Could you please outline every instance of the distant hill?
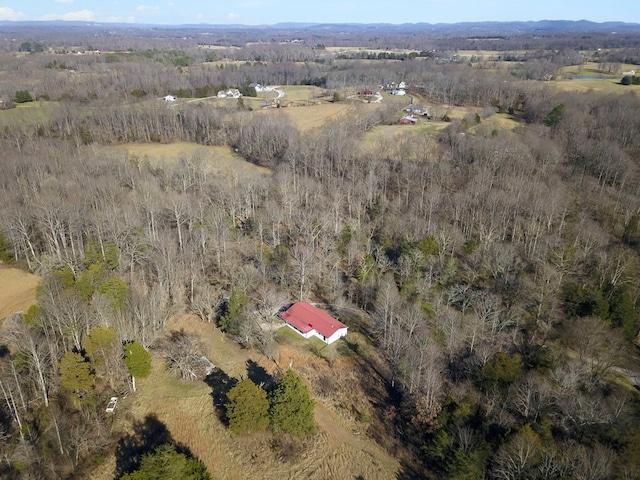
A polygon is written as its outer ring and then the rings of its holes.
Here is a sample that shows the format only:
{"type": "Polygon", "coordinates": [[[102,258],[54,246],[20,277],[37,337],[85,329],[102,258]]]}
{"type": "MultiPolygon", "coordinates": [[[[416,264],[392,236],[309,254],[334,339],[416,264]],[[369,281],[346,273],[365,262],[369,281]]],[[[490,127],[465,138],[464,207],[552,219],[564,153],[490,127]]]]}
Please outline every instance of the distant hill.
{"type": "Polygon", "coordinates": [[[374,30],[432,33],[438,33],[509,34],[587,32],[620,33],[640,33],[640,24],[636,23],[616,22],[604,22],[557,20],[494,22],[490,21],[482,22],[442,23],[433,24],[424,22],[399,24],[381,23],[364,24],[360,23],[336,23],[286,22],[269,25],[249,25],[235,24],[231,25],[211,24],[160,25],[146,24],[114,23],[87,22],[81,21],[57,21],[0,21],[0,27],[76,27],[144,29],[152,28],[165,30],[178,29],[234,29],[252,30],[250,29],[289,31],[303,30],[308,31],[325,31],[357,32],[374,30]]]}

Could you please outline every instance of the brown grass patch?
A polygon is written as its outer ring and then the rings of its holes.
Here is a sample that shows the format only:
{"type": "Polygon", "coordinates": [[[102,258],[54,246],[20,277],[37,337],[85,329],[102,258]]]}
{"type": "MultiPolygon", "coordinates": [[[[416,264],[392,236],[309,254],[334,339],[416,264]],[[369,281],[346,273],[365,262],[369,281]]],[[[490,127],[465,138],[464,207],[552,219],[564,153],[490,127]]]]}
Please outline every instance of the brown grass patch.
{"type": "Polygon", "coordinates": [[[11,268],[0,264],[0,320],[1,320],[15,313],[26,311],[36,300],[36,289],[40,281],[40,277],[16,268],[11,268]]]}
{"type": "Polygon", "coordinates": [[[282,109],[279,109],[283,114],[290,118],[300,131],[304,132],[321,127],[331,120],[334,120],[347,113],[349,109],[349,103],[329,103],[320,105],[302,106],[298,107],[294,106],[282,109]]]}
{"type": "Polygon", "coordinates": [[[591,91],[610,94],[621,94],[631,92],[640,92],[640,86],[634,85],[625,86],[620,84],[621,75],[620,78],[612,79],[583,79],[561,80],[550,82],[550,84],[563,91],[587,92],[591,91]]]}
{"type": "Polygon", "coordinates": [[[141,144],[133,143],[123,144],[116,148],[127,150],[130,156],[134,156],[144,161],[148,161],[153,167],[161,167],[169,165],[175,165],[182,160],[200,162],[208,168],[211,173],[226,175],[257,176],[271,173],[269,169],[252,164],[233,152],[230,147],[216,146],[207,146],[186,142],[177,142],[168,144],[141,144]]]}

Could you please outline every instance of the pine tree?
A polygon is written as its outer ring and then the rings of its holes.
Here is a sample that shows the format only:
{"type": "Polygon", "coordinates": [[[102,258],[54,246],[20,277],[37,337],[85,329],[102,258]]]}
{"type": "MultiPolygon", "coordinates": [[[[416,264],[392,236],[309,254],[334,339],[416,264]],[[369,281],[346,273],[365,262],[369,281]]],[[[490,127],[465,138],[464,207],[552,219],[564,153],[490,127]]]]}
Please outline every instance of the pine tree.
{"type": "Polygon", "coordinates": [[[185,480],[211,480],[211,476],[204,465],[197,459],[189,457],[183,453],[179,453],[176,449],[175,445],[167,443],[160,446],[152,453],[147,454],[143,456],[139,469],[121,476],[120,480],[172,480],[176,479],[185,480]]]}
{"type": "Polygon", "coordinates": [[[229,422],[229,427],[231,431],[237,434],[245,434],[263,430],[269,425],[269,405],[266,392],[259,387],[249,379],[244,379],[231,389],[227,395],[229,402],[225,405],[226,409],[226,415],[229,422]]]}
{"type": "Polygon", "coordinates": [[[60,378],[61,386],[70,391],[79,399],[83,398],[92,393],[94,382],[94,377],[91,371],[90,364],[86,362],[83,356],[78,353],[66,351],[59,363],[60,378]]]}
{"type": "Polygon", "coordinates": [[[273,429],[275,433],[284,432],[296,436],[312,433],[315,431],[315,423],[313,411],[314,407],[314,402],[310,395],[308,388],[303,383],[301,378],[293,371],[288,370],[281,381],[271,394],[269,398],[270,408],[269,412],[273,429]]]}

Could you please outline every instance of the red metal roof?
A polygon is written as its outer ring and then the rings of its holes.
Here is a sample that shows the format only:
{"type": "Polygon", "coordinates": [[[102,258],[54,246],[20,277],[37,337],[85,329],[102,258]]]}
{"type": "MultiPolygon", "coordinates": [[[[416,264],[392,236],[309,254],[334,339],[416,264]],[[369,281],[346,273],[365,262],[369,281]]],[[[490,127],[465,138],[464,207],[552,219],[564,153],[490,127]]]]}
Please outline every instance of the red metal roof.
{"type": "Polygon", "coordinates": [[[293,305],[287,310],[279,315],[283,320],[302,332],[307,333],[314,329],[321,335],[327,338],[334,334],[339,329],[348,327],[325,312],[306,302],[298,302],[293,305]]]}

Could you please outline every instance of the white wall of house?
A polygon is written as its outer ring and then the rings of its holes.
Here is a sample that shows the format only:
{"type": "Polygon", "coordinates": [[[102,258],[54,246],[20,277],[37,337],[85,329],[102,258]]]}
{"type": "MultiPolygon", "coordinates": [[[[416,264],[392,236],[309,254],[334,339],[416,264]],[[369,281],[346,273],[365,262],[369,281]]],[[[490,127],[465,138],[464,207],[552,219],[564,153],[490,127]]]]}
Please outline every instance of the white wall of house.
{"type": "Polygon", "coordinates": [[[285,321],[286,325],[298,334],[307,339],[313,336],[317,337],[325,343],[330,344],[341,338],[346,336],[348,329],[344,328],[339,329],[327,338],[324,337],[314,329],[306,333],[303,333],[285,321]]]}
{"type": "Polygon", "coordinates": [[[346,336],[347,334],[347,328],[343,328],[339,329],[326,339],[325,339],[319,335],[318,335],[325,343],[330,344],[341,338],[346,336]]]}

